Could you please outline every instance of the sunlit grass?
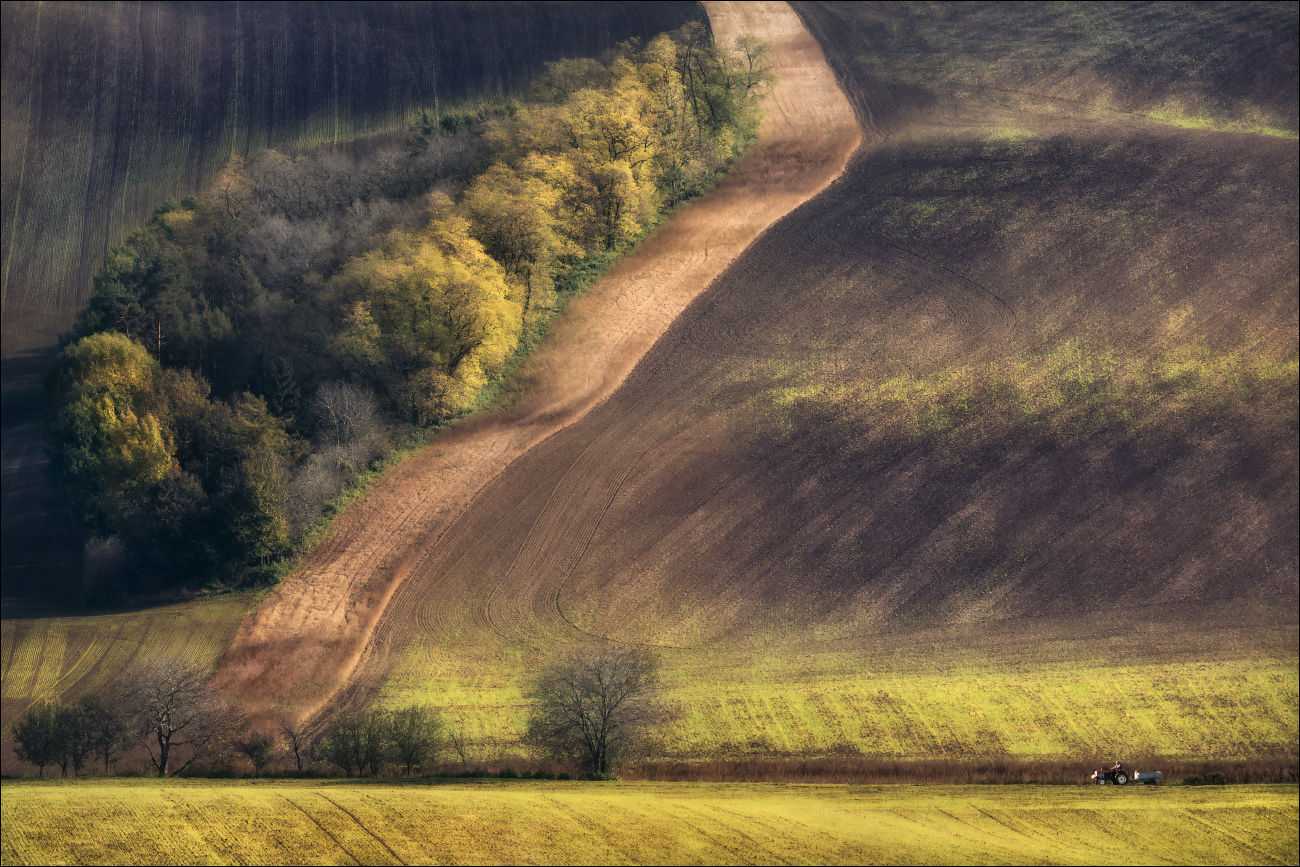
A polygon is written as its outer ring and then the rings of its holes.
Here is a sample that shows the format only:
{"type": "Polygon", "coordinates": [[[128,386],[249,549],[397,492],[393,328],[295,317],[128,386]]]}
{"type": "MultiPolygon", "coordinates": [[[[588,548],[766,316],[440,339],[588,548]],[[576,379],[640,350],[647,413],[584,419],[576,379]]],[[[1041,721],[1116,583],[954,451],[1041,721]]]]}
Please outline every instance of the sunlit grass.
{"type": "Polygon", "coordinates": [[[254,604],[258,594],[243,593],[125,612],[92,615],[31,618],[8,618],[0,621],[0,694],[6,704],[51,700],[108,686],[126,670],[158,661],[183,661],[206,667],[213,665],[228,644],[244,613],[254,604]]]}
{"type": "Polygon", "coordinates": [[[1247,108],[1237,118],[1217,117],[1205,112],[1187,108],[1184,104],[1178,101],[1170,101],[1142,112],[1143,116],[1158,123],[1185,129],[1237,133],[1296,140],[1300,135],[1297,131],[1279,126],[1264,112],[1247,108]]]}
{"type": "Polygon", "coordinates": [[[5,864],[54,863],[253,863],[930,863],[1295,863],[1297,794],[1295,785],[1115,790],[1111,788],[912,786],[877,787],[507,782],[426,786],[332,782],[168,782],[4,783],[0,848],[5,864]]]}
{"type": "MultiPolygon", "coordinates": [[[[1227,758],[1294,752],[1300,706],[1300,665],[1294,655],[1215,659],[1210,651],[1193,658],[1124,662],[1100,640],[1071,647],[1066,660],[1025,651],[994,653],[935,648],[927,654],[814,651],[781,645],[761,650],[724,647],[666,652],[662,700],[674,716],[658,733],[657,756],[699,757],[856,755],[890,758],[1009,756],[1028,759],[1119,754],[1227,758]]],[[[427,648],[407,653],[386,685],[381,700],[393,706],[424,702],[438,707],[472,742],[477,762],[525,754],[519,743],[528,708],[524,690],[533,657],[525,653],[489,654],[427,648]]]]}
{"type": "Polygon", "coordinates": [[[1236,413],[1262,413],[1295,421],[1297,413],[1298,358],[1282,358],[1248,346],[1229,351],[1216,351],[1199,344],[1174,343],[1147,355],[1129,354],[1070,338],[1041,353],[1017,355],[984,365],[959,366],[928,375],[863,376],[848,382],[828,380],[812,365],[801,374],[777,373],[796,382],[773,388],[768,396],[774,406],[788,413],[830,412],[874,432],[910,440],[963,439],[970,445],[1023,428],[1064,443],[1110,428],[1135,433],[1174,424],[1221,419],[1236,413]]]}

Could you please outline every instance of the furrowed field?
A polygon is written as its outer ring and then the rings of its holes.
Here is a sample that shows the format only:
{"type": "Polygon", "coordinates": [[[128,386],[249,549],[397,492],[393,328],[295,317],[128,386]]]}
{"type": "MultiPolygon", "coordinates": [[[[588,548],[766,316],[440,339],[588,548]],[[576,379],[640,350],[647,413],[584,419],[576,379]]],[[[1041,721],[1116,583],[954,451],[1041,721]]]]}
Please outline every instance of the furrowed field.
{"type": "Polygon", "coordinates": [[[1035,787],[857,787],[567,783],[490,783],[423,786],[338,783],[129,783],[5,783],[3,791],[3,863],[305,863],[1079,863],[1296,863],[1297,788],[1270,786],[1114,790],[1035,787]]]}
{"type": "MultiPolygon", "coordinates": [[[[1109,757],[1165,756],[1208,761],[1295,755],[1300,709],[1300,674],[1295,629],[1276,629],[1266,638],[1249,629],[1205,628],[1155,639],[1150,629],[1106,637],[1080,637],[1074,629],[1037,627],[1018,637],[980,629],[923,632],[897,639],[812,646],[738,644],[664,651],[664,701],[675,712],[651,758],[699,760],[781,757],[845,756],[872,759],[1060,759],[1085,764],[1109,757]]],[[[173,658],[211,665],[223,650],[252,598],[246,594],[140,611],[85,617],[4,620],[0,626],[0,683],[7,720],[32,701],[71,698],[110,684],[121,673],[152,659],[173,658]]],[[[525,652],[484,642],[480,648],[426,646],[406,652],[379,697],[387,705],[430,704],[466,735],[472,762],[527,761],[520,739],[528,709],[522,690],[531,669],[525,652]]],[[[16,769],[6,749],[5,770],[16,769]]]]}
{"type": "Polygon", "coordinates": [[[128,668],[160,660],[182,661],[204,666],[213,664],[227,644],[242,615],[255,598],[254,594],[234,594],[210,599],[134,611],[87,616],[36,618],[7,618],[0,622],[0,689],[7,722],[11,711],[33,701],[68,698],[108,686],[128,668]]]}
{"type": "MultiPolygon", "coordinates": [[[[1295,754],[1300,685],[1294,630],[1278,629],[1270,642],[1243,630],[1220,629],[1156,639],[1149,630],[1095,639],[1037,626],[1031,635],[1016,638],[980,630],[920,632],[899,645],[884,636],[875,643],[818,647],[807,645],[726,646],[665,651],[664,701],[676,714],[662,732],[660,756],[705,759],[751,756],[860,756],[878,758],[1062,758],[1084,762],[1109,755],[1231,759],[1295,754]]],[[[528,710],[521,689],[527,675],[528,655],[508,647],[475,655],[464,647],[458,653],[427,647],[404,656],[380,696],[390,706],[431,703],[466,732],[480,761],[516,753],[528,710]]]]}

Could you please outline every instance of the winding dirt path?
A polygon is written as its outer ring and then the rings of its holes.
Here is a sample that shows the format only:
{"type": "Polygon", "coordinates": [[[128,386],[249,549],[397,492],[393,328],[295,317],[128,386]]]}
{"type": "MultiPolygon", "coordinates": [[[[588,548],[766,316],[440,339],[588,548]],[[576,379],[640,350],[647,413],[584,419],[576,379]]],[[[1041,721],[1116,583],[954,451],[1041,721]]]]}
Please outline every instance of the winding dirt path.
{"type": "MultiPolygon", "coordinates": [[[[329,537],[245,619],[219,666],[215,682],[255,718],[310,717],[324,707],[352,678],[394,596],[442,547],[443,537],[481,492],[523,454],[581,419],[614,392],[679,314],[767,228],[839,177],[862,137],[853,112],[817,44],[788,4],[777,2],[705,2],[716,39],[724,45],[750,34],[768,43],[777,83],[768,92],[759,140],[745,159],[713,193],[683,209],[572,306],[528,364],[526,397],[512,410],[465,424],[391,470],[385,479],[335,521],[329,537]]],[[[588,490],[590,497],[610,499],[619,491],[588,490]]],[[[533,564],[522,562],[509,571],[526,573],[533,564]]]]}

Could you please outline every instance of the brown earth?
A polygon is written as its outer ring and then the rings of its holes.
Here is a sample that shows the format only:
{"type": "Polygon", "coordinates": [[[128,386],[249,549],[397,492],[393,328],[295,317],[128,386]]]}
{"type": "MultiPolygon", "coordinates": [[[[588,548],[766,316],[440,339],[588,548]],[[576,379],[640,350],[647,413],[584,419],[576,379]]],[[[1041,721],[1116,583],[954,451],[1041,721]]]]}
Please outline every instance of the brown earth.
{"type": "MultiPolygon", "coordinates": [[[[508,411],[462,425],[392,471],[363,498],[344,513],[301,569],[285,580],[245,622],[218,669],[217,683],[256,716],[286,713],[301,717],[318,712],[350,678],[380,623],[425,616],[424,606],[408,604],[435,580],[466,525],[466,512],[506,518],[496,531],[480,538],[483,547],[510,556],[513,542],[526,536],[531,545],[563,527],[535,524],[531,531],[516,524],[532,511],[497,511],[502,478],[518,459],[578,423],[613,394],[684,309],[767,228],[834,181],[861,140],[854,116],[815,42],[785,3],[706,3],[716,38],[724,44],[749,33],[769,44],[776,83],[765,99],[765,116],[756,146],[717,189],[679,212],[566,312],[544,347],[527,363],[525,399],[508,411]],[[494,505],[480,510],[485,493],[494,505]]],[[[575,497],[575,517],[618,490],[607,477],[562,473],[575,497]]],[[[561,502],[554,465],[505,496],[505,500],[561,502]]],[[[520,552],[500,583],[516,575],[532,584],[549,578],[520,552]]],[[[639,441],[630,435],[618,446],[620,454],[639,441]]],[[[479,578],[475,586],[495,596],[495,589],[479,578]]],[[[490,619],[495,609],[488,604],[477,615],[490,619]]],[[[473,594],[457,600],[455,606],[472,604],[473,594]]]]}
{"type": "MultiPolygon", "coordinates": [[[[422,694],[410,681],[421,677],[468,691],[497,689],[546,655],[578,641],[641,643],[664,649],[677,665],[762,680],[745,662],[780,653],[854,652],[869,660],[915,642],[952,643],[987,633],[989,662],[1036,659],[1036,639],[1063,630],[1112,644],[1137,617],[1163,625],[1143,632],[1144,653],[1157,658],[1169,641],[1204,634],[1203,659],[1218,654],[1211,624],[1248,624],[1246,655],[1292,654],[1298,585],[1295,394],[1253,402],[1245,417],[1170,416],[1139,436],[1109,431],[1058,443],[1017,436],[955,450],[924,443],[878,443],[866,435],[874,420],[813,413],[792,419],[774,410],[771,393],[808,382],[855,383],[897,375],[930,376],[966,366],[1029,358],[1070,338],[1142,359],[1168,344],[1294,360],[1297,340],[1297,154],[1294,139],[1160,123],[1135,112],[1097,111],[1018,88],[1014,100],[844,75],[870,140],[838,182],[758,239],[677,319],[607,401],[516,457],[454,520],[422,538],[376,629],[344,701],[362,702],[401,679],[397,694],[422,694]]],[[[847,33],[836,66],[852,67],[854,34],[847,33]]]]}
{"type": "Polygon", "coordinates": [[[1158,123],[1138,112],[1103,110],[1038,94],[1038,81],[984,93],[881,79],[860,65],[862,38],[820,6],[799,6],[830,50],[870,142],[824,192],[858,142],[847,105],[813,42],[785,6],[709,5],[719,35],[753,32],[773,43],[779,76],[759,147],[719,191],[683,212],[578,305],[533,364],[523,406],[467,426],[402,466],[339,520],[330,540],[246,622],[218,678],[255,712],[314,713],[348,683],[343,703],[366,701],[393,678],[440,672],[440,681],[491,689],[556,649],[578,642],[648,643],[703,672],[712,657],[742,671],[757,652],[890,654],[889,647],[988,636],[989,659],[1034,658],[1034,635],[1119,636],[1134,616],[1169,626],[1151,631],[1146,654],[1206,622],[1249,624],[1261,654],[1277,653],[1274,626],[1294,623],[1298,588],[1295,399],[1252,406],[1247,418],[1179,418],[1137,437],[1109,432],[1055,444],[1024,437],[998,438],[961,449],[873,441],[870,420],[813,411],[793,418],[775,409],[772,394],[814,382],[850,384],[1025,358],[1073,338],[1142,358],[1169,342],[1293,359],[1297,340],[1297,155],[1294,140],[1158,123]]]}

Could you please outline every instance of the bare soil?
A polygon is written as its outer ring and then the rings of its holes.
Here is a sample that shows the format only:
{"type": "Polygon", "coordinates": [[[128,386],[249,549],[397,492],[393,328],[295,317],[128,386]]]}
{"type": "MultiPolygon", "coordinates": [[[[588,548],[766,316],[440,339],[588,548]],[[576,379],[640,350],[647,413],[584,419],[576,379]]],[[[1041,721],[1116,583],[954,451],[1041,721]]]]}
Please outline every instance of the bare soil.
{"type": "MultiPolygon", "coordinates": [[[[545,541],[586,528],[589,538],[591,505],[609,502],[625,475],[571,471],[576,462],[541,465],[504,495],[499,480],[519,459],[573,426],[614,393],[680,314],[768,228],[835,180],[861,141],[851,106],[837,85],[820,49],[786,3],[706,3],[715,38],[728,44],[745,33],[759,37],[769,45],[777,82],[765,99],[765,117],[756,144],[742,162],[713,193],[685,207],[569,309],[544,346],[527,364],[525,398],[511,410],[460,426],[396,468],[338,519],[302,568],[277,587],[242,626],[218,669],[217,683],[256,716],[309,716],[322,708],[347,682],[379,632],[430,626],[476,599],[441,581],[447,557],[460,551],[468,510],[495,529],[479,539],[479,551],[492,550],[511,559],[499,580],[463,573],[490,602],[473,609],[485,625],[496,626],[498,604],[512,607],[540,603],[530,590],[549,585],[550,573],[532,558],[545,541]],[[532,510],[511,510],[509,502],[547,502],[546,521],[532,510]],[[570,514],[583,523],[574,529],[557,518],[570,514]]],[[[631,434],[617,444],[617,451],[580,450],[603,467],[623,467],[626,448],[644,448],[631,434]]]]}

